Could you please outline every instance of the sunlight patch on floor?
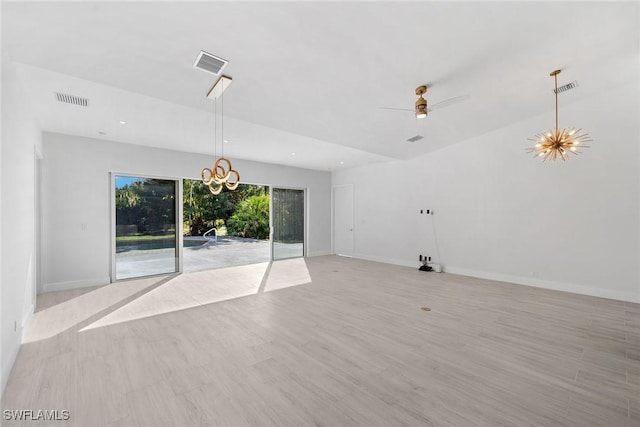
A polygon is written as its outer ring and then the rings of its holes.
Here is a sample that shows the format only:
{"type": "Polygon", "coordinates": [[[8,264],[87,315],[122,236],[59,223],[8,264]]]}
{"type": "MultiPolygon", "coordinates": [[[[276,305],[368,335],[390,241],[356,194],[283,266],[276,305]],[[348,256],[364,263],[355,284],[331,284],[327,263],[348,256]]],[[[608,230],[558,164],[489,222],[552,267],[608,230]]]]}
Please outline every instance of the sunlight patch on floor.
{"type": "Polygon", "coordinates": [[[65,294],[60,293],[44,294],[42,303],[50,302],[56,305],[44,304],[46,308],[36,312],[25,334],[23,343],[27,343],[50,338],[74,327],[82,331],[209,304],[309,283],[311,279],[304,257],[272,262],[268,262],[169,276],[147,278],[118,282],[95,289],[65,301],[57,303],[65,294]]]}
{"type": "MultiPolygon", "coordinates": [[[[165,279],[156,277],[126,282],[120,282],[98,288],[71,299],[36,312],[25,333],[23,343],[28,343],[52,337],[78,324],[134,295],[139,292],[156,284],[165,279]]],[[[52,295],[44,294],[38,298],[54,297],[52,295]]]]}
{"type": "Polygon", "coordinates": [[[269,263],[256,264],[183,274],[173,279],[109,314],[81,330],[82,331],[157,315],[204,305],[241,297],[257,293],[269,263]]]}
{"type": "Polygon", "coordinates": [[[304,258],[295,258],[293,259],[281,260],[273,262],[263,291],[266,292],[303,284],[309,283],[312,281],[304,258]]]}

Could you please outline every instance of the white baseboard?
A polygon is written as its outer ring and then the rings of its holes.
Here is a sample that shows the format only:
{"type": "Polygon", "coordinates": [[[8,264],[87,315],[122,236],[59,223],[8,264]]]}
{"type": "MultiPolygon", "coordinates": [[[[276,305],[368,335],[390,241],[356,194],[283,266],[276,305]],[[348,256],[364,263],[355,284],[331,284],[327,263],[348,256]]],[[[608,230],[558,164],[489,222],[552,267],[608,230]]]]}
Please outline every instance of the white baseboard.
{"type": "Polygon", "coordinates": [[[473,277],[510,283],[560,291],[611,299],[637,303],[640,303],[640,294],[628,292],[598,288],[576,284],[552,281],[534,278],[518,276],[499,273],[468,269],[452,266],[444,266],[443,271],[447,273],[456,274],[473,277]]]}
{"type": "MultiPolygon", "coordinates": [[[[443,272],[448,273],[504,282],[572,293],[636,303],[640,303],[640,292],[636,293],[598,288],[576,284],[552,281],[535,278],[525,277],[463,268],[441,264],[443,272]]],[[[419,268],[419,264],[404,260],[360,254],[354,254],[354,258],[403,266],[419,268]]]]}
{"type": "Polygon", "coordinates": [[[417,270],[421,264],[417,262],[411,262],[404,260],[397,259],[384,257],[380,257],[361,254],[354,254],[353,257],[356,258],[371,261],[403,266],[408,267],[415,267],[417,270]]]}
{"type": "Polygon", "coordinates": [[[110,283],[110,277],[99,277],[73,281],[60,282],[52,283],[47,283],[43,285],[43,292],[49,292],[65,290],[96,286],[105,285],[110,283]]]}
{"type": "Polygon", "coordinates": [[[311,252],[305,256],[311,257],[322,256],[326,256],[331,255],[331,252],[329,251],[313,251],[315,252],[311,252]]]}

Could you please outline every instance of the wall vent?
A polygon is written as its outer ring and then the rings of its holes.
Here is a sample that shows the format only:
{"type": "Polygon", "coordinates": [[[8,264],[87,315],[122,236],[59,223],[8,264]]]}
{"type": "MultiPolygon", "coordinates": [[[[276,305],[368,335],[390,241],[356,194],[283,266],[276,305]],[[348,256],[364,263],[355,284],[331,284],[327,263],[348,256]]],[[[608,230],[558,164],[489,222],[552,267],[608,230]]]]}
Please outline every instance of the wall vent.
{"type": "Polygon", "coordinates": [[[407,140],[407,141],[412,142],[414,142],[424,138],[424,137],[420,135],[417,135],[412,137],[408,139],[407,140]]]}
{"type": "MultiPolygon", "coordinates": [[[[578,85],[577,81],[574,80],[574,81],[565,85],[558,87],[557,92],[558,93],[562,93],[569,90],[576,88],[578,85]]],[[[556,93],[556,91],[554,88],[553,92],[556,93]]]]}
{"type": "Polygon", "coordinates": [[[58,92],[54,92],[56,97],[57,101],[61,102],[75,105],[79,106],[88,107],[88,100],[89,99],[73,95],[65,94],[58,92]]]}
{"type": "Polygon", "coordinates": [[[225,66],[227,65],[228,61],[211,54],[204,51],[200,51],[194,63],[193,67],[207,72],[215,75],[219,75],[225,66]]]}

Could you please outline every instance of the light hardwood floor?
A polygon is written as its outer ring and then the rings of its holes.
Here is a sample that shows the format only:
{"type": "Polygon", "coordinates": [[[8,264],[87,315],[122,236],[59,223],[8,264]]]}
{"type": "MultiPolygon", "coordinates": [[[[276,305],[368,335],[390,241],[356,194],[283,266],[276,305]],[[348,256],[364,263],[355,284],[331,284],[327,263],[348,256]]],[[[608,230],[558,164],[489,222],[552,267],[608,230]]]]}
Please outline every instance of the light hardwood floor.
{"type": "MultiPolygon", "coordinates": [[[[240,268],[126,282],[88,290],[40,295],[38,310],[12,372],[2,402],[2,409],[68,409],[71,420],[51,422],[54,426],[267,426],[272,425],[359,426],[640,426],[640,305],[447,274],[428,273],[408,268],[339,257],[318,257],[240,268]]],[[[3,425],[19,425],[23,423],[3,421],[3,425]]],[[[41,421],[24,425],[49,425],[41,421]]]]}

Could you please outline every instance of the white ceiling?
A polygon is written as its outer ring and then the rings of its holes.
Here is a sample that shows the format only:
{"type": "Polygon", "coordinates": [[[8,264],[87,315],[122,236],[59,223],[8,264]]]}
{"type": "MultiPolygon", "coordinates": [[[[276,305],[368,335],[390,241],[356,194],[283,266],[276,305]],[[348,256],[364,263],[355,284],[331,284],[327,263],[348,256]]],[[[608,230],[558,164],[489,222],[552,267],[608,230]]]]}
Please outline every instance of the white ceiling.
{"type": "Polygon", "coordinates": [[[191,66],[201,49],[229,60],[225,72],[235,80],[225,93],[225,153],[232,157],[325,170],[395,159],[410,158],[506,125],[553,110],[551,69],[563,68],[559,84],[577,80],[580,87],[561,95],[561,105],[587,99],[591,94],[638,78],[638,2],[603,2],[352,2],[173,2],[2,2],[2,57],[17,63],[18,72],[43,130],[201,153],[213,153],[213,102],[204,97],[216,78],[191,66]],[[379,106],[413,108],[415,86],[429,84],[428,103],[468,94],[469,99],[434,111],[424,120],[416,120],[410,112],[379,110],[379,106]],[[54,101],[53,90],[90,98],[89,108],[64,105],[54,101]],[[411,144],[405,140],[418,133],[426,138],[411,144]]]}

